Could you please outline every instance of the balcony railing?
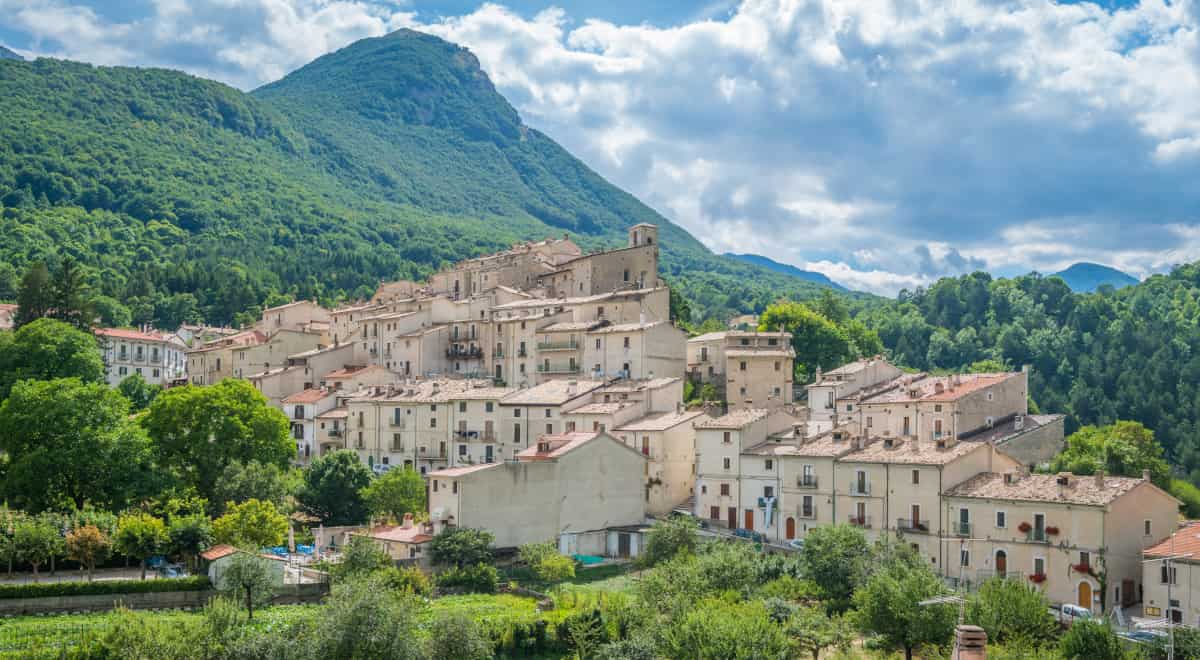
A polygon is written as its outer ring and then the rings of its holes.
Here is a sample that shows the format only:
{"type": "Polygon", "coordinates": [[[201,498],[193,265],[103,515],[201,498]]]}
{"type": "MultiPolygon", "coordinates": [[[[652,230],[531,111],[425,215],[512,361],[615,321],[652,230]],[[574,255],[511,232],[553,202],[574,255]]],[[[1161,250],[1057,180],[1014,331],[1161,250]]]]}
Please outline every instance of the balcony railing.
{"type": "Polygon", "coordinates": [[[573,339],[568,341],[548,342],[538,342],[537,347],[539,351],[576,350],[579,348],[579,343],[573,339]]]}
{"type": "Polygon", "coordinates": [[[344,429],[338,428],[333,428],[328,430],[328,436],[334,438],[342,438],[344,435],[344,429]]]}
{"type": "Polygon", "coordinates": [[[446,358],[471,359],[477,359],[482,357],[482,350],[476,346],[465,348],[456,346],[452,346],[446,350],[446,358]]]}
{"type": "Polygon", "coordinates": [[[814,489],[818,487],[818,478],[814,475],[802,475],[797,478],[797,488],[814,489]]]}
{"type": "Polygon", "coordinates": [[[390,428],[404,429],[406,426],[406,421],[404,418],[400,418],[390,417],[388,423],[390,428]]]}
{"type": "Polygon", "coordinates": [[[1041,543],[1049,543],[1049,538],[1045,530],[1046,529],[1039,529],[1033,528],[1026,532],[1026,539],[1028,542],[1041,543]]]}
{"type": "Polygon", "coordinates": [[[561,373],[565,374],[570,373],[578,373],[580,369],[578,365],[574,364],[539,364],[537,367],[537,372],[549,374],[556,373],[561,373]]]}
{"type": "Polygon", "coordinates": [[[528,353],[527,354],[527,349],[523,348],[519,348],[517,352],[517,356],[520,357],[527,357],[528,353]]]}
{"type": "Polygon", "coordinates": [[[816,506],[814,505],[806,508],[802,506],[799,511],[798,516],[803,519],[816,519],[816,506]]]}
{"type": "Polygon", "coordinates": [[[930,529],[929,520],[915,520],[911,518],[898,518],[896,524],[896,529],[903,532],[918,533],[928,533],[930,529]]]}
{"type": "Polygon", "coordinates": [[[849,490],[849,495],[854,496],[869,496],[871,493],[870,483],[851,483],[849,490]]]}
{"type": "Polygon", "coordinates": [[[472,430],[459,429],[455,431],[456,438],[465,439],[476,439],[480,435],[478,431],[472,430]]]}
{"type": "Polygon", "coordinates": [[[1023,572],[1008,570],[1001,572],[989,569],[980,569],[976,571],[976,581],[980,584],[990,579],[997,578],[1008,580],[1023,580],[1024,576],[1023,572]]]}
{"type": "Polygon", "coordinates": [[[971,536],[972,525],[968,522],[963,522],[959,521],[952,524],[952,534],[956,536],[967,537],[971,536]]]}
{"type": "Polygon", "coordinates": [[[502,359],[504,356],[504,350],[499,348],[492,351],[492,359],[502,359]]]}
{"type": "Polygon", "coordinates": [[[871,528],[871,518],[868,516],[863,516],[849,515],[848,519],[849,525],[865,528],[871,528]]]}

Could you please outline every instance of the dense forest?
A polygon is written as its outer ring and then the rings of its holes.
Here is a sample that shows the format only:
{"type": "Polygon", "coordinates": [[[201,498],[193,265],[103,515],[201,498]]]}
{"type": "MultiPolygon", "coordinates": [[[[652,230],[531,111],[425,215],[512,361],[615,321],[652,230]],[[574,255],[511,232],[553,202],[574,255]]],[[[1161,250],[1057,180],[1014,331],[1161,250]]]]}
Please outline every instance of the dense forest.
{"type": "Polygon", "coordinates": [[[101,295],[128,308],[131,322],[171,326],[185,319],[227,324],[253,316],[258,307],[296,296],[330,302],[368,295],[380,279],[422,278],[446,262],[493,251],[518,241],[568,233],[588,250],[624,245],[627,227],[646,221],[661,226],[664,275],[686,292],[696,315],[719,317],[764,306],[779,294],[811,299],[819,286],[711,253],[686,232],[603,179],[542,134],[523,125],[514,109],[497,93],[470,52],[434,37],[404,30],[385,37],[359,41],[251,94],[174,71],[104,67],[54,60],[0,60],[0,214],[0,299],[12,299],[22,272],[42,260],[54,271],[65,257],[77,259],[101,295]]]}

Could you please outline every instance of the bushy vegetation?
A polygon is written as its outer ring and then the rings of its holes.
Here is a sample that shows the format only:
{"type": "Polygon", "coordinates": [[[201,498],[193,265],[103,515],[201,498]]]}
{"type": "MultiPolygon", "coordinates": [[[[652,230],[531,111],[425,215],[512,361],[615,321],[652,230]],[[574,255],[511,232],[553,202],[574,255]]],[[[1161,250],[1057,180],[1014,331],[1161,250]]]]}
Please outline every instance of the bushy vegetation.
{"type": "Polygon", "coordinates": [[[51,582],[12,584],[0,584],[0,599],[34,598],[64,596],[118,594],[188,591],[200,591],[210,589],[211,585],[207,576],[192,576],[192,577],[149,580],[110,580],[91,582],[51,582]]]}

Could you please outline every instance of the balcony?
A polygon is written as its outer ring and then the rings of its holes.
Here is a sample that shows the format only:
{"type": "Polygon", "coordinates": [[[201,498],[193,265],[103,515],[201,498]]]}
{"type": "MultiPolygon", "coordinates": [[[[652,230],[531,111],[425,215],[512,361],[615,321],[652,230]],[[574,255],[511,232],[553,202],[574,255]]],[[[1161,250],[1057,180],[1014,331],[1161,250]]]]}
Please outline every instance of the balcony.
{"type": "Polygon", "coordinates": [[[1026,541],[1033,543],[1049,543],[1049,537],[1045,529],[1030,528],[1026,533],[1026,541]]]}
{"type": "Polygon", "coordinates": [[[989,569],[980,569],[976,571],[976,580],[979,585],[991,579],[998,578],[1008,580],[1015,580],[1019,581],[1024,579],[1024,574],[1021,572],[1008,570],[1001,572],[989,569]]]}
{"type": "Polygon", "coordinates": [[[573,340],[568,341],[548,342],[537,342],[537,349],[540,351],[554,351],[577,350],[579,347],[578,341],[573,340]]]}
{"type": "Polygon", "coordinates": [[[928,533],[930,529],[929,520],[915,520],[911,518],[898,518],[896,524],[896,529],[899,531],[913,533],[928,533]]]}
{"type": "Polygon", "coordinates": [[[461,429],[455,431],[455,437],[462,439],[477,439],[480,435],[478,431],[461,429]]]}
{"type": "Polygon", "coordinates": [[[344,429],[338,428],[333,428],[328,430],[328,436],[332,438],[342,438],[344,435],[344,429]]]}
{"type": "Polygon", "coordinates": [[[578,365],[574,364],[538,364],[536,372],[546,374],[567,374],[578,373],[580,370],[578,365]]]}
{"type": "Polygon", "coordinates": [[[870,496],[871,492],[870,483],[854,483],[850,485],[848,494],[851,496],[857,496],[861,497],[870,496]]]}
{"type": "Polygon", "coordinates": [[[517,357],[521,357],[522,358],[527,357],[528,353],[526,349],[523,347],[518,349],[517,353],[517,357]]]}
{"type": "Polygon", "coordinates": [[[406,428],[406,420],[403,418],[397,418],[393,417],[389,419],[389,427],[402,430],[406,428]]]}
{"type": "Polygon", "coordinates": [[[814,489],[818,488],[818,478],[814,475],[802,475],[797,478],[797,488],[808,489],[814,489]]]}
{"type": "Polygon", "coordinates": [[[960,522],[953,523],[951,532],[954,536],[965,537],[971,536],[972,531],[972,527],[971,523],[958,521],[960,522]]]}
{"type": "Polygon", "coordinates": [[[446,351],[446,357],[453,359],[477,359],[482,358],[482,350],[477,346],[466,347],[456,346],[451,346],[446,351]]]}
{"type": "Polygon", "coordinates": [[[805,507],[801,507],[797,516],[802,519],[816,519],[816,506],[814,505],[806,508],[805,507]]]}
{"type": "Polygon", "coordinates": [[[492,351],[492,359],[503,359],[504,355],[503,349],[497,348],[492,351]]]}
{"type": "Polygon", "coordinates": [[[858,516],[852,515],[848,517],[848,522],[850,525],[868,529],[871,528],[871,518],[868,516],[858,516]]]}

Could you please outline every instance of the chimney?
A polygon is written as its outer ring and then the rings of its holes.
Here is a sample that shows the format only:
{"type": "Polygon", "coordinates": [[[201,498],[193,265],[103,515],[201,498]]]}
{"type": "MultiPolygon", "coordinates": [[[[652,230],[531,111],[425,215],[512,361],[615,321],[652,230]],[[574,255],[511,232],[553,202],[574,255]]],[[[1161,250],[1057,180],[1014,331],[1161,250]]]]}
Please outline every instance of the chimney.
{"type": "Polygon", "coordinates": [[[1105,472],[1101,469],[1096,472],[1095,477],[1095,484],[1098,489],[1103,489],[1105,484],[1105,472]]]}
{"type": "Polygon", "coordinates": [[[1142,472],[1142,480],[1145,481],[1150,481],[1151,479],[1151,473],[1149,469],[1144,469],[1142,472]]]}
{"type": "Polygon", "coordinates": [[[409,513],[405,513],[403,517],[402,526],[405,529],[412,529],[414,521],[413,514],[409,513]]]}
{"type": "Polygon", "coordinates": [[[964,625],[956,626],[955,633],[955,648],[952,660],[987,660],[987,634],[981,627],[973,625],[964,625]]]}

